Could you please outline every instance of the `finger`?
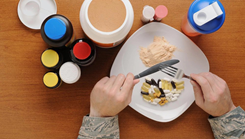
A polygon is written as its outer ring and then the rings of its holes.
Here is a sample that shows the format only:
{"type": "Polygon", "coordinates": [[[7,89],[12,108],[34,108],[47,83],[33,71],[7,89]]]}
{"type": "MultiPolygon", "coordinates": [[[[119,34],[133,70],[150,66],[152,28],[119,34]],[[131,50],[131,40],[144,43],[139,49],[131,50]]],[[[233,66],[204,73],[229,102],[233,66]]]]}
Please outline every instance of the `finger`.
{"type": "Polygon", "coordinates": [[[204,99],[205,99],[209,98],[207,97],[210,96],[213,90],[212,89],[207,79],[200,75],[195,74],[191,74],[191,76],[199,85],[200,86],[203,93],[204,99]]]}
{"type": "Polygon", "coordinates": [[[215,99],[215,98],[218,99],[220,95],[224,94],[223,93],[223,91],[222,90],[227,87],[225,85],[224,83],[226,82],[220,78],[216,75],[209,72],[208,73],[204,73],[204,77],[208,80],[209,80],[211,86],[213,91],[213,96],[210,96],[210,98],[215,99]]]}
{"type": "Polygon", "coordinates": [[[132,92],[135,85],[139,83],[139,81],[141,80],[137,79],[133,81],[133,86],[132,86],[130,91],[129,94],[131,96],[132,96],[132,92]]]}
{"type": "Polygon", "coordinates": [[[203,93],[200,87],[196,82],[192,81],[190,81],[193,87],[195,97],[195,101],[198,106],[202,108],[203,106],[204,100],[203,93]]]}
{"type": "Polygon", "coordinates": [[[122,87],[123,83],[125,80],[125,76],[123,74],[119,74],[116,78],[114,84],[113,82],[113,87],[115,91],[121,90],[119,89],[122,87]]]}
{"type": "Polygon", "coordinates": [[[200,73],[200,75],[207,79],[210,83],[211,84],[215,84],[214,78],[214,74],[213,74],[210,72],[202,72],[204,73],[200,73]]]}
{"type": "Polygon", "coordinates": [[[133,88],[134,84],[134,75],[131,73],[129,73],[126,77],[126,78],[124,82],[121,90],[121,94],[127,97],[129,94],[131,89],[133,88]]]}
{"type": "Polygon", "coordinates": [[[114,76],[111,76],[105,84],[106,86],[111,85],[113,84],[116,78],[116,76],[112,75],[114,76]]]}
{"type": "Polygon", "coordinates": [[[109,77],[103,77],[102,79],[98,81],[98,83],[105,84],[109,79],[109,77]]]}
{"type": "Polygon", "coordinates": [[[126,97],[127,101],[127,105],[129,105],[131,103],[132,95],[133,90],[134,86],[130,89],[127,99],[126,97]]]}
{"type": "Polygon", "coordinates": [[[214,74],[213,74],[210,72],[204,72],[206,73],[201,73],[202,76],[207,79],[213,91],[213,94],[217,89],[218,88],[219,88],[218,84],[219,86],[219,81],[215,78],[214,74]]]}
{"type": "Polygon", "coordinates": [[[134,87],[137,83],[139,83],[140,80],[139,79],[135,79],[133,82],[134,85],[132,86],[128,95],[127,100],[127,105],[130,104],[131,100],[134,87]]]}
{"type": "Polygon", "coordinates": [[[135,85],[141,81],[138,79],[136,79],[132,82],[134,82],[134,86],[135,85]]]}
{"type": "Polygon", "coordinates": [[[214,90],[215,92],[219,92],[221,89],[222,91],[222,89],[224,86],[225,81],[218,77],[217,75],[213,74],[214,79],[216,87],[214,90]]]}
{"type": "Polygon", "coordinates": [[[229,90],[229,88],[226,82],[224,82],[226,81],[216,75],[214,73],[215,79],[218,83],[217,82],[217,86],[220,88],[217,88],[216,92],[220,95],[222,95],[224,92],[224,90],[229,90]]]}
{"type": "Polygon", "coordinates": [[[116,78],[116,76],[112,75],[114,76],[111,76],[105,84],[106,91],[107,89],[109,91],[111,89],[114,82],[116,78]]]}
{"type": "Polygon", "coordinates": [[[219,83],[226,84],[225,80],[224,80],[218,76],[214,74],[215,78],[219,83]]]}

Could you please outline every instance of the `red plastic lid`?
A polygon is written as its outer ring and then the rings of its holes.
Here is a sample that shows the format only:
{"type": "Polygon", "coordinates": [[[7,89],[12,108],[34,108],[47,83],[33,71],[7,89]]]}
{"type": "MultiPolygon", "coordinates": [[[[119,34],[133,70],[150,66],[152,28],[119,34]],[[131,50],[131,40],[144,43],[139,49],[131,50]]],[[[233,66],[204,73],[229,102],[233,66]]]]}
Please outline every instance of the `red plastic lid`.
{"type": "Polygon", "coordinates": [[[89,57],[91,53],[91,47],[85,42],[79,42],[77,43],[76,43],[73,49],[73,52],[76,58],[82,60],[83,60],[89,57]]]}
{"type": "Polygon", "coordinates": [[[164,5],[160,5],[156,7],[155,12],[155,16],[158,18],[163,18],[167,16],[168,12],[167,6],[166,8],[164,5]]]}

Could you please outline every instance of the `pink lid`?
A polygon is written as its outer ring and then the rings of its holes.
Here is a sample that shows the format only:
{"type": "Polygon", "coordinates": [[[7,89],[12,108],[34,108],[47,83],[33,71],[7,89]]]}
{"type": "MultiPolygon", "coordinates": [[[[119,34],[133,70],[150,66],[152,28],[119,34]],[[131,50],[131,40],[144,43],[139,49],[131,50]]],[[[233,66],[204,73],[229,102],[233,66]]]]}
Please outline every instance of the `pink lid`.
{"type": "Polygon", "coordinates": [[[164,5],[160,5],[156,7],[155,12],[155,17],[158,18],[162,19],[163,18],[167,16],[168,12],[167,6],[166,8],[164,5]]]}

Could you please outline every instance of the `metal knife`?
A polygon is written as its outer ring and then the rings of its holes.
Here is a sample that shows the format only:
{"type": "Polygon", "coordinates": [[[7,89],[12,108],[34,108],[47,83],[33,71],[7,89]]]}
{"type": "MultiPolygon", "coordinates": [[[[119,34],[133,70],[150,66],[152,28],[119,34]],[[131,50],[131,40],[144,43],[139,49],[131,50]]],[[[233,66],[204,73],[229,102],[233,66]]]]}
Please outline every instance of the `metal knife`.
{"type": "Polygon", "coordinates": [[[155,65],[149,68],[142,72],[137,75],[134,76],[134,79],[138,79],[145,76],[149,75],[158,71],[161,69],[162,69],[175,64],[179,62],[180,61],[176,59],[172,59],[172,60],[165,61],[155,65]]]}

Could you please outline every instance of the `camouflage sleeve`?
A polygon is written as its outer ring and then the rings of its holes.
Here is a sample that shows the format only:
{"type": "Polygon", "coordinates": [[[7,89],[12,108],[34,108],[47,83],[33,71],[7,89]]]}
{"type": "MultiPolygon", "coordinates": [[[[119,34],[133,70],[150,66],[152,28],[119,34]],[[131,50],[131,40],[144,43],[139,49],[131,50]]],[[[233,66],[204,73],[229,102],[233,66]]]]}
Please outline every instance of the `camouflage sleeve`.
{"type": "Polygon", "coordinates": [[[119,139],[119,131],[118,116],[102,118],[100,117],[94,117],[84,116],[82,125],[80,129],[78,138],[76,139],[119,139]]]}
{"type": "Polygon", "coordinates": [[[213,118],[209,117],[209,119],[208,120],[212,128],[214,135],[215,138],[218,139],[228,139],[226,138],[233,139],[245,139],[245,112],[241,107],[237,107],[237,108],[230,112],[226,114],[219,117],[213,118]]]}

